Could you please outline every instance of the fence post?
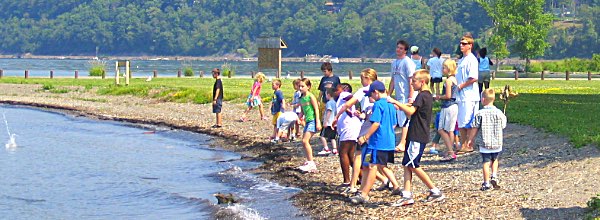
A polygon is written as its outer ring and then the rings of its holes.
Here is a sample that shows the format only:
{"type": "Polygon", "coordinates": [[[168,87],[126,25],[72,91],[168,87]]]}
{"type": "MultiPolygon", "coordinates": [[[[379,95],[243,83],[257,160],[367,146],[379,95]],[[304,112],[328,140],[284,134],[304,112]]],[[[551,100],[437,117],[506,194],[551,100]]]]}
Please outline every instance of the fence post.
{"type": "Polygon", "coordinates": [[[251,71],[251,78],[254,78],[255,76],[255,72],[253,71],[251,71]]]}
{"type": "Polygon", "coordinates": [[[24,75],[25,79],[28,79],[29,77],[29,71],[27,70],[25,70],[24,75]]]}
{"type": "Polygon", "coordinates": [[[53,70],[50,70],[50,79],[53,79],[54,75],[54,74],[53,70]]]}
{"type": "Polygon", "coordinates": [[[75,70],[75,79],[78,79],[78,70],[75,70]]]}
{"type": "Polygon", "coordinates": [[[202,78],[204,77],[204,71],[200,71],[199,73],[199,77],[202,78]]]}
{"type": "Polygon", "coordinates": [[[106,75],[106,73],[104,69],[102,71],[102,77],[100,78],[105,79],[106,75]]]}
{"type": "Polygon", "coordinates": [[[592,80],[592,78],[591,71],[588,71],[588,80],[592,80]]]}
{"type": "Polygon", "coordinates": [[[491,75],[492,73],[492,80],[495,80],[496,78],[496,71],[492,71],[491,75]]]}
{"type": "Polygon", "coordinates": [[[349,70],[349,74],[348,72],[349,76],[349,80],[352,80],[353,76],[353,74],[352,70],[349,70]]]}
{"type": "Polygon", "coordinates": [[[566,80],[568,81],[570,78],[570,71],[566,71],[566,80]]]}
{"type": "Polygon", "coordinates": [[[301,79],[304,78],[304,71],[300,71],[300,77],[301,79]]]}
{"type": "Polygon", "coordinates": [[[153,70],[153,78],[157,78],[158,75],[157,70],[153,70]]]}
{"type": "Polygon", "coordinates": [[[3,76],[3,71],[4,70],[0,69],[0,78],[4,77],[3,76]]]}
{"type": "Polygon", "coordinates": [[[516,70],[515,69],[514,75],[514,79],[517,80],[518,80],[519,76],[519,72],[516,70]]]}
{"type": "Polygon", "coordinates": [[[181,70],[178,70],[177,77],[180,78],[181,76],[181,70]]]}
{"type": "Polygon", "coordinates": [[[541,73],[541,80],[544,80],[544,77],[545,71],[544,69],[541,73]]]}

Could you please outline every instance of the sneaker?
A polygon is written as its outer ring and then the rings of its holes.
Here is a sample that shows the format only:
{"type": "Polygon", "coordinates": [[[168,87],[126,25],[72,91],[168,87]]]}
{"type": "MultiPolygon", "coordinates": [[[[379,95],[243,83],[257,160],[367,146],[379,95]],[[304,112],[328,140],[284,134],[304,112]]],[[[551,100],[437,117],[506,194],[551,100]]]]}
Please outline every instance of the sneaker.
{"type": "Polygon", "coordinates": [[[440,202],[444,200],[445,198],[445,197],[442,192],[436,194],[430,191],[429,195],[427,197],[423,202],[427,203],[440,202]]]}
{"type": "Polygon", "coordinates": [[[499,181],[497,177],[492,176],[490,182],[494,189],[498,189],[501,187],[498,185],[499,181]]]}
{"type": "Polygon", "coordinates": [[[337,149],[333,149],[332,152],[333,155],[337,156],[338,154],[338,153],[337,149]]]}
{"type": "Polygon", "coordinates": [[[317,153],[317,155],[322,156],[327,156],[332,152],[328,149],[323,149],[323,150],[317,153]]]}
{"type": "Polygon", "coordinates": [[[451,162],[455,161],[457,157],[456,156],[454,153],[453,155],[449,155],[444,157],[439,161],[441,162],[451,162]]]}
{"type": "Polygon", "coordinates": [[[395,207],[411,205],[415,203],[414,199],[411,196],[410,198],[402,197],[402,198],[391,204],[393,205],[390,206],[395,207]]]}
{"type": "Polygon", "coordinates": [[[315,161],[306,161],[303,165],[298,167],[301,171],[308,173],[314,173],[318,171],[315,163],[313,162],[315,161]]]}
{"type": "Polygon", "coordinates": [[[393,189],[391,195],[402,195],[402,190],[400,187],[396,189],[393,189]]]}
{"type": "Polygon", "coordinates": [[[352,195],[357,193],[358,191],[358,189],[353,187],[347,187],[343,190],[342,194],[348,195],[352,195]]]}
{"type": "Polygon", "coordinates": [[[272,139],[270,142],[275,144],[279,142],[280,141],[276,139],[272,139]]]}
{"type": "Polygon", "coordinates": [[[366,197],[362,196],[362,193],[358,192],[353,196],[351,197],[350,198],[351,203],[356,204],[363,204],[368,202],[369,201],[369,197],[368,196],[366,197]]]}
{"type": "Polygon", "coordinates": [[[439,152],[434,148],[430,148],[430,151],[429,149],[428,154],[432,154],[437,155],[439,152]]]}
{"type": "Polygon", "coordinates": [[[380,191],[391,190],[393,187],[391,183],[392,182],[388,180],[387,182],[382,184],[377,188],[376,187],[375,191],[380,191]]]}
{"type": "Polygon", "coordinates": [[[485,191],[490,190],[492,186],[490,184],[482,183],[482,185],[480,189],[481,191],[485,191]]]}

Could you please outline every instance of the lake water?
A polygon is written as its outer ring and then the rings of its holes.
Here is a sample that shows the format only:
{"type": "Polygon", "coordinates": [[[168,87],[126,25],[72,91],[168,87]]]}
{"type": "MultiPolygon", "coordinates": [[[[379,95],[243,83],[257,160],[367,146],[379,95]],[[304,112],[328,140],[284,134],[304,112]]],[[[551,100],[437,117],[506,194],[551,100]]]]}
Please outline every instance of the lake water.
{"type": "MultiPolygon", "coordinates": [[[[54,70],[54,76],[59,77],[74,77],[75,70],[78,70],[80,76],[88,76],[90,65],[89,60],[51,59],[0,59],[0,67],[4,72],[4,76],[15,76],[24,77],[24,70],[29,70],[29,76],[34,77],[49,77],[50,70],[54,70]]],[[[203,70],[208,77],[212,68],[220,68],[225,62],[203,61],[185,61],[163,60],[149,61],[151,60],[133,60],[131,63],[131,70],[134,76],[139,77],[147,77],[152,75],[154,70],[157,70],[159,76],[173,77],[177,75],[178,70],[186,66],[190,66],[194,69],[196,77],[203,70]]],[[[349,71],[353,72],[354,77],[358,78],[360,71],[366,68],[374,68],[381,75],[386,77],[389,73],[392,65],[388,63],[339,63],[333,65],[333,69],[336,74],[342,76],[347,76],[349,71]]],[[[323,76],[320,67],[321,63],[311,62],[282,62],[282,76],[285,77],[289,71],[291,77],[299,77],[300,71],[304,71],[306,76],[323,76]]],[[[250,76],[252,71],[257,71],[257,62],[228,62],[235,67],[237,76],[250,76]]],[[[114,76],[115,68],[115,60],[106,60],[107,76],[114,76]]],[[[267,75],[274,76],[275,70],[264,70],[267,75]]]]}
{"type": "Polygon", "coordinates": [[[28,108],[0,105],[0,142],[10,144],[10,135],[15,134],[14,146],[8,146],[0,151],[0,215],[2,219],[212,219],[217,211],[231,212],[234,216],[246,219],[303,219],[288,199],[299,189],[284,187],[252,174],[246,171],[257,167],[258,163],[241,160],[239,154],[212,148],[210,136],[158,127],[141,127],[123,123],[95,120],[28,108]],[[232,192],[244,200],[238,205],[228,206],[216,205],[216,199],[211,195],[218,192],[232,192]],[[148,130],[157,130],[153,134],[148,130]]]}

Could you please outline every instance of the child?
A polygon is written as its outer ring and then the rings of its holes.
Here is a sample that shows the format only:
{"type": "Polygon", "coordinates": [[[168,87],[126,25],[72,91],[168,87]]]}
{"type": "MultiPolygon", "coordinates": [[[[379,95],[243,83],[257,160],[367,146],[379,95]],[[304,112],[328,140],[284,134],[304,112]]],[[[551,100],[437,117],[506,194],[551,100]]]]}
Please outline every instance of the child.
{"type": "Polygon", "coordinates": [[[302,95],[300,98],[300,103],[305,122],[304,131],[302,140],[304,151],[307,161],[303,165],[298,167],[301,171],[306,172],[317,172],[318,170],[314,161],[313,160],[312,149],[310,143],[310,139],[316,132],[321,130],[321,124],[319,118],[319,111],[317,98],[309,91],[311,87],[311,81],[307,78],[302,78],[299,84],[299,89],[302,95]]]}
{"type": "Polygon", "coordinates": [[[336,156],[338,154],[337,147],[337,143],[336,139],[337,133],[333,128],[332,124],[336,110],[336,106],[335,95],[336,90],[333,88],[329,88],[327,91],[326,96],[328,100],[323,118],[323,128],[321,132],[321,139],[323,146],[323,150],[317,154],[326,156],[332,153],[336,156]],[[329,149],[327,141],[331,141],[332,150],[329,149]]]}
{"type": "MultiPolygon", "coordinates": [[[[339,138],[339,159],[343,177],[343,186],[349,186],[351,178],[350,167],[354,157],[354,152],[356,148],[357,141],[360,130],[361,123],[358,117],[354,116],[355,107],[353,104],[350,108],[346,108],[346,112],[343,111],[337,122],[337,128],[336,128],[339,138]]],[[[345,104],[348,101],[353,97],[352,93],[352,87],[347,83],[338,84],[337,90],[338,96],[336,107],[340,110],[345,104]]]]}
{"type": "MultiPolygon", "coordinates": [[[[276,79],[272,81],[272,88],[274,91],[272,99],[271,108],[271,113],[273,117],[272,122],[272,123],[274,127],[273,134],[274,140],[276,139],[278,131],[277,130],[277,120],[278,118],[284,110],[285,103],[284,96],[280,88],[281,86],[281,81],[278,79],[276,79]]],[[[278,141],[273,141],[276,142],[278,141]]]]}
{"type": "Polygon", "coordinates": [[[433,98],[429,87],[430,77],[428,70],[416,70],[411,81],[414,89],[419,92],[412,105],[403,104],[395,100],[390,99],[398,108],[406,113],[410,118],[406,147],[402,163],[404,170],[404,189],[402,192],[402,198],[395,202],[392,206],[402,206],[414,204],[411,188],[413,173],[415,173],[424,184],[430,189],[430,193],[425,201],[426,203],[441,201],[445,198],[441,191],[437,188],[424,170],[420,166],[420,162],[425,146],[429,141],[429,126],[431,123],[431,119],[433,98]]]}
{"type": "Polygon", "coordinates": [[[296,137],[300,137],[301,133],[299,129],[299,124],[301,123],[297,123],[303,118],[300,105],[300,101],[301,93],[299,90],[299,84],[301,80],[302,79],[295,79],[293,82],[293,86],[295,91],[294,94],[292,102],[292,107],[297,115],[298,117],[298,121],[294,123],[293,128],[295,131],[295,135],[289,137],[293,140],[296,137]]]}
{"type": "Polygon", "coordinates": [[[443,60],[440,58],[442,53],[440,49],[438,48],[433,48],[432,53],[433,57],[427,61],[427,65],[429,70],[430,70],[432,79],[433,86],[435,89],[435,91],[433,95],[435,97],[440,95],[440,84],[442,81],[442,66],[443,60]]]}
{"type": "Polygon", "coordinates": [[[222,81],[220,77],[220,71],[217,67],[212,70],[212,75],[215,80],[215,82],[213,86],[213,98],[212,107],[213,111],[216,115],[216,124],[211,127],[213,128],[221,128],[222,126],[222,116],[221,114],[223,98],[223,88],[222,81]]]}
{"type": "Polygon", "coordinates": [[[472,123],[472,127],[477,130],[481,130],[481,136],[483,140],[483,144],[479,149],[482,156],[483,168],[483,177],[484,181],[481,188],[482,192],[488,190],[493,186],[494,189],[499,188],[498,183],[498,178],[497,174],[499,163],[499,157],[502,151],[503,139],[503,130],[506,126],[507,120],[505,115],[493,105],[495,98],[495,93],[493,89],[485,89],[482,94],[484,107],[475,114],[474,120],[472,123]],[[491,165],[491,179],[490,176],[490,163],[491,165]]]}
{"type": "Polygon", "coordinates": [[[397,119],[396,110],[393,105],[387,101],[387,95],[384,84],[380,81],[374,81],[366,94],[376,100],[372,108],[372,114],[370,118],[371,126],[366,135],[358,137],[358,144],[368,143],[368,145],[362,149],[362,170],[363,174],[362,178],[360,191],[354,196],[350,198],[352,203],[366,203],[369,199],[369,193],[375,181],[376,177],[378,171],[387,176],[398,189],[394,190],[391,194],[399,194],[399,187],[394,174],[386,165],[394,162],[395,142],[395,136],[394,127],[397,123],[397,119]]]}
{"type": "Polygon", "coordinates": [[[340,85],[340,79],[338,76],[334,75],[332,65],[330,62],[324,62],[321,66],[321,70],[323,73],[323,77],[322,77],[318,87],[319,93],[320,104],[319,107],[319,112],[324,112],[326,101],[327,103],[326,94],[326,90],[329,88],[336,88],[339,83],[340,85]]]}
{"type": "Polygon", "coordinates": [[[277,121],[276,126],[278,133],[277,133],[273,142],[276,143],[280,140],[285,140],[286,137],[291,137],[292,133],[291,132],[293,123],[294,124],[296,124],[298,117],[296,113],[292,111],[288,111],[283,113],[278,117],[277,121]],[[286,130],[287,132],[287,136],[285,135],[286,130]]]}
{"type": "Polygon", "coordinates": [[[247,113],[255,107],[259,107],[260,116],[262,120],[266,120],[266,116],[265,118],[264,113],[262,102],[260,95],[261,88],[261,84],[265,81],[266,77],[262,72],[258,72],[256,76],[255,77],[255,81],[253,85],[250,93],[247,100],[246,104],[248,107],[248,109],[244,111],[244,112],[240,119],[243,122],[247,120],[247,116],[246,118],[247,113]]]}
{"type": "Polygon", "coordinates": [[[442,101],[441,104],[440,118],[437,130],[444,142],[448,150],[447,155],[441,160],[444,162],[448,162],[456,160],[456,155],[454,151],[453,142],[455,139],[454,135],[458,114],[458,106],[456,99],[458,89],[456,77],[456,62],[448,58],[443,65],[443,72],[447,78],[442,89],[442,94],[436,98],[442,101]]]}

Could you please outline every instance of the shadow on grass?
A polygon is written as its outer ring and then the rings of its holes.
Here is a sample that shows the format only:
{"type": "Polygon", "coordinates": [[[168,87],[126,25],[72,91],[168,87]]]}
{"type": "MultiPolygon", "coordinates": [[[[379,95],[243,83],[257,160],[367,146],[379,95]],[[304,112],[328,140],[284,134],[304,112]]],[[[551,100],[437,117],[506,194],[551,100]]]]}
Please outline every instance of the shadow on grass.
{"type": "Polygon", "coordinates": [[[581,219],[585,216],[586,209],[582,207],[570,207],[568,208],[551,208],[535,209],[525,208],[519,209],[525,219],[581,219]]]}

